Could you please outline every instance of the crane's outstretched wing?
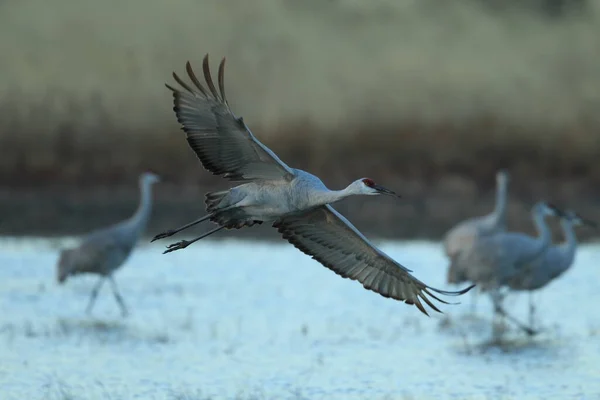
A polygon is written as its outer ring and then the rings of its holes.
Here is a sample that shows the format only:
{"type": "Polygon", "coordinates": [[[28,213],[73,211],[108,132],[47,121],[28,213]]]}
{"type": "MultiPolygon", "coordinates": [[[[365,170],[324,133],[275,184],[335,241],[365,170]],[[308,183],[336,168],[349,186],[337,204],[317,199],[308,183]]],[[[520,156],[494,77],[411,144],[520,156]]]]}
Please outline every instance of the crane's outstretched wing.
{"type": "Polygon", "coordinates": [[[426,295],[447,305],[447,302],[436,297],[432,292],[450,296],[461,295],[470,290],[474,285],[457,292],[445,291],[429,287],[410,274],[410,270],[401,265],[370,243],[350,222],[329,205],[325,205],[294,215],[278,219],[273,225],[293,245],[342,277],[359,281],[365,288],[376,292],[384,296],[416,305],[421,312],[428,315],[420,300],[422,300],[437,312],[441,312],[426,295]]]}
{"type": "Polygon", "coordinates": [[[203,60],[204,77],[209,90],[204,88],[194,73],[188,60],[186,64],[186,71],[195,88],[189,86],[173,72],[173,76],[182,89],[165,84],[173,92],[174,102],[174,110],[178,120],[187,135],[187,141],[202,163],[204,167],[215,175],[220,175],[234,181],[241,181],[257,179],[292,179],[294,172],[268,148],[255,138],[242,119],[235,116],[229,107],[224,90],[224,57],[219,66],[218,79],[219,93],[216,89],[211,77],[207,53],[203,60]]]}

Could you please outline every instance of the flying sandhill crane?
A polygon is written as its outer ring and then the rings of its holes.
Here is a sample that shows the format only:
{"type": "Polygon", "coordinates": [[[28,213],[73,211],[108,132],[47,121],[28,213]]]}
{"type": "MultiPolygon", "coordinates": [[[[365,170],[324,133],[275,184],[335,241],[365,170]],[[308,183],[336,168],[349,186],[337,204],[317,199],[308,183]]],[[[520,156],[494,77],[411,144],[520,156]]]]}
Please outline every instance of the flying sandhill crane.
{"type": "Polygon", "coordinates": [[[529,264],[525,270],[508,280],[507,285],[510,289],[517,291],[529,291],[529,322],[531,327],[533,327],[533,315],[535,310],[531,295],[533,291],[543,288],[570,268],[574,261],[577,247],[577,239],[573,227],[585,225],[598,229],[598,225],[594,222],[583,218],[571,210],[567,210],[561,217],[561,226],[565,240],[563,243],[551,246],[539,257],[533,262],[529,264]]]}
{"type": "Polygon", "coordinates": [[[478,285],[481,291],[490,293],[494,307],[494,312],[509,318],[527,332],[533,335],[532,331],[507,314],[502,307],[502,297],[500,289],[506,285],[509,280],[525,269],[548,248],[551,242],[551,233],[545,222],[545,216],[559,216],[563,213],[553,205],[538,201],[532,210],[532,215],[539,237],[534,237],[518,232],[504,232],[479,238],[469,250],[461,252],[456,262],[461,263],[468,280],[478,285]]]}
{"type": "Polygon", "coordinates": [[[150,217],[152,205],[152,199],[151,186],[160,180],[158,176],[152,173],[147,172],[140,175],[139,181],[141,196],[139,205],[133,216],[126,220],[115,225],[95,231],[85,236],[77,247],[63,250],[61,251],[57,267],[57,279],[61,285],[69,276],[87,273],[98,274],[101,278],[93,288],[86,312],[90,314],[98,293],[105,279],[109,280],[116,300],[120,307],[123,317],[128,314],[127,308],[118,290],[113,274],[128,258],[145,228],[150,217]]]}
{"type": "MultiPolygon", "coordinates": [[[[506,231],[506,216],[507,194],[509,179],[509,173],[505,170],[499,170],[496,175],[496,194],[495,207],[492,213],[484,216],[473,217],[461,222],[448,231],[443,241],[445,253],[450,260],[450,263],[447,274],[447,282],[453,284],[459,284],[467,281],[464,269],[461,268],[462,264],[453,262],[458,256],[460,252],[471,247],[478,238],[506,231]]],[[[473,290],[473,294],[477,293],[473,290]]]]}
{"type": "Polygon", "coordinates": [[[214,174],[242,183],[227,190],[206,194],[207,215],[182,227],[159,234],[153,240],[167,237],[206,220],[216,223],[217,227],[192,240],[184,240],[169,246],[165,253],[184,248],[192,243],[224,228],[237,229],[269,221],[293,245],[342,277],[359,281],[366,288],[384,296],[416,305],[421,312],[427,313],[420,300],[440,312],[426,295],[446,304],[433,293],[454,296],[467,292],[471,287],[455,292],[441,290],[430,287],[412,276],[409,270],[395,261],[373,245],[346,219],[329,205],[352,195],[398,195],[367,178],[358,179],[342,190],[329,190],[318,177],[304,171],[289,167],[253,135],[242,119],[235,116],[229,107],[224,90],[224,57],[219,66],[218,77],[219,93],[216,89],[211,76],[207,54],[203,61],[203,71],[208,90],[204,88],[194,73],[189,62],[185,65],[187,73],[196,88],[191,87],[173,72],[173,77],[183,89],[165,85],[173,92],[174,110],[190,145],[206,169],[214,174]]]}

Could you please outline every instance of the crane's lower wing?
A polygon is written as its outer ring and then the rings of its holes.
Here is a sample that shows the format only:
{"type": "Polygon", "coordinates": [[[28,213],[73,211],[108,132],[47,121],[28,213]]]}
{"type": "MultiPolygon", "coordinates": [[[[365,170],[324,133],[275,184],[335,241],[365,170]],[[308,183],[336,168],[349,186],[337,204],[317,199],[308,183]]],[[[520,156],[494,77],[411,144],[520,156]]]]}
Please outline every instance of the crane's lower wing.
{"type": "Polygon", "coordinates": [[[186,71],[194,86],[190,86],[173,72],[173,77],[182,88],[177,88],[166,85],[173,93],[174,101],[174,110],[178,120],[187,135],[187,141],[206,169],[216,175],[221,175],[231,180],[238,181],[257,179],[277,179],[294,177],[293,171],[253,135],[241,118],[237,118],[230,109],[225,96],[224,87],[224,57],[219,67],[218,79],[219,93],[215,87],[210,72],[207,53],[203,61],[203,71],[208,90],[202,85],[194,73],[189,62],[186,65],[186,71]]]}
{"type": "Polygon", "coordinates": [[[420,300],[422,300],[437,312],[441,312],[427,296],[446,304],[447,302],[436,297],[435,293],[451,296],[462,295],[474,286],[455,292],[436,289],[428,286],[411,275],[409,270],[395,261],[373,245],[346,219],[329,205],[325,205],[297,214],[278,219],[273,225],[290,243],[342,277],[359,281],[366,288],[384,296],[416,305],[421,312],[428,314],[420,300]]]}

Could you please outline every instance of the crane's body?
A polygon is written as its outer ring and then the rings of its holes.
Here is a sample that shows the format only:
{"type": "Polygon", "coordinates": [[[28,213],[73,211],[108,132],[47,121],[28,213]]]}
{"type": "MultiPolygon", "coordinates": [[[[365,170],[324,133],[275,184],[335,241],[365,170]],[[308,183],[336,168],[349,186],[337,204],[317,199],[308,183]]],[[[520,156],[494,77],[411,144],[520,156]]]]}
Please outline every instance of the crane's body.
{"type": "Polygon", "coordinates": [[[342,190],[329,190],[319,178],[307,172],[289,167],[255,137],[242,119],[235,116],[229,107],[224,90],[224,59],[220,62],[218,76],[218,92],[213,82],[206,54],[203,61],[203,71],[207,89],[199,82],[188,61],[186,71],[194,86],[190,86],[173,73],[174,78],[182,88],[167,86],[173,93],[175,114],[187,137],[188,143],[208,171],[241,184],[226,190],[208,193],[205,200],[207,215],[176,229],[167,231],[155,236],[154,240],[171,236],[198,223],[209,220],[219,226],[191,240],[184,240],[169,246],[165,253],[181,249],[222,229],[235,229],[273,221],[273,226],[293,245],[342,277],[357,280],[366,288],[382,295],[416,305],[423,313],[427,314],[420,300],[439,312],[426,294],[439,301],[445,302],[432,294],[461,295],[471,288],[455,292],[445,291],[429,287],[412,276],[408,270],[375,247],[346,219],[333,209],[330,204],[353,195],[398,195],[367,178],[358,179],[342,190]]]}
{"type": "Polygon", "coordinates": [[[531,209],[534,222],[539,236],[534,237],[518,232],[509,232],[499,233],[478,239],[473,248],[460,259],[469,281],[476,282],[481,291],[485,291],[506,285],[509,279],[517,274],[542,255],[551,243],[551,233],[545,221],[545,217],[550,215],[556,216],[559,211],[555,207],[542,203],[538,203],[531,209]]]}
{"type": "Polygon", "coordinates": [[[538,236],[534,237],[518,232],[503,232],[479,238],[469,250],[461,252],[455,261],[465,273],[467,280],[478,285],[481,291],[489,293],[494,307],[494,312],[510,318],[531,334],[533,332],[506,314],[502,306],[503,295],[500,290],[507,285],[510,279],[525,270],[542,255],[551,243],[551,233],[545,222],[545,217],[550,215],[557,216],[561,213],[556,207],[539,201],[533,208],[532,213],[534,223],[538,232],[538,236]]]}
{"type": "Polygon", "coordinates": [[[292,214],[315,207],[333,203],[351,195],[366,194],[362,178],[342,190],[329,190],[319,178],[307,172],[292,168],[293,175],[290,180],[282,179],[258,180],[243,184],[221,192],[207,194],[207,211],[220,215],[219,222],[224,225],[237,224],[246,217],[248,224],[260,222],[271,222],[281,217],[292,214]],[[231,220],[228,218],[231,213],[231,220]]]}
{"type": "Polygon", "coordinates": [[[573,264],[578,243],[573,226],[586,225],[597,228],[596,223],[582,218],[572,211],[568,210],[562,215],[560,222],[564,237],[564,242],[550,247],[539,257],[529,264],[524,270],[507,280],[507,285],[511,290],[518,291],[525,291],[529,292],[529,316],[530,326],[533,326],[533,316],[535,309],[531,296],[532,292],[540,289],[544,287],[567,271],[573,264]]]}
{"type": "Polygon", "coordinates": [[[474,217],[461,222],[451,229],[445,236],[443,241],[445,253],[450,261],[447,273],[447,282],[453,284],[459,284],[467,281],[466,272],[462,267],[461,263],[456,262],[462,252],[468,252],[475,244],[478,239],[498,233],[505,232],[507,226],[506,217],[507,194],[509,179],[508,171],[502,170],[497,172],[496,177],[496,194],[495,207],[492,213],[484,216],[474,217]]]}
{"type": "Polygon", "coordinates": [[[68,277],[87,273],[100,275],[100,279],[92,292],[87,311],[91,311],[98,292],[105,279],[109,279],[111,283],[115,297],[121,308],[123,315],[127,314],[127,309],[118,291],[112,274],[127,261],[144,230],[150,217],[152,205],[151,185],[160,179],[152,173],[145,173],[140,176],[139,182],[140,188],[140,203],[135,213],[129,219],[108,227],[97,230],[84,236],[76,247],[63,249],[60,254],[57,266],[57,279],[60,284],[64,283],[68,277]]]}
{"type": "Polygon", "coordinates": [[[516,276],[508,282],[508,287],[513,290],[526,291],[532,291],[540,289],[544,287],[551,281],[557,278],[569,269],[574,261],[578,243],[574,228],[575,225],[580,225],[585,224],[591,226],[595,226],[594,222],[584,220],[571,211],[567,211],[561,219],[560,223],[564,238],[563,242],[557,245],[551,246],[522,273],[516,276]]]}

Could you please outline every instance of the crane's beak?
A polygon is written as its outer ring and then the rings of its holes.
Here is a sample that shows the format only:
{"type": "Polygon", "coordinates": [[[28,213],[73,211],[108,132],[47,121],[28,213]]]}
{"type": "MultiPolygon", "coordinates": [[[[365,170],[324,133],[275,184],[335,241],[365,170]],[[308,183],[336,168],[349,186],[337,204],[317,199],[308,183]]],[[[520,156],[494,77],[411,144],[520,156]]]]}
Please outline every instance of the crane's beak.
{"type": "Polygon", "coordinates": [[[595,222],[587,219],[583,219],[582,217],[581,221],[583,224],[592,228],[597,229],[599,228],[598,224],[595,222]]]}
{"type": "Polygon", "coordinates": [[[552,209],[552,211],[556,217],[566,217],[566,214],[560,209],[554,205],[550,203],[546,203],[546,204],[551,211],[552,209]]]}
{"type": "Polygon", "coordinates": [[[399,198],[401,198],[401,196],[390,190],[382,186],[378,185],[374,185],[372,188],[376,190],[379,194],[391,196],[399,198]]]}

